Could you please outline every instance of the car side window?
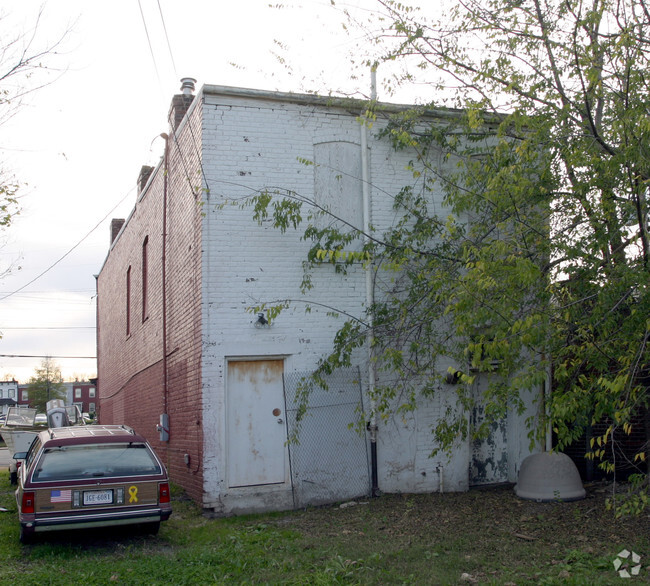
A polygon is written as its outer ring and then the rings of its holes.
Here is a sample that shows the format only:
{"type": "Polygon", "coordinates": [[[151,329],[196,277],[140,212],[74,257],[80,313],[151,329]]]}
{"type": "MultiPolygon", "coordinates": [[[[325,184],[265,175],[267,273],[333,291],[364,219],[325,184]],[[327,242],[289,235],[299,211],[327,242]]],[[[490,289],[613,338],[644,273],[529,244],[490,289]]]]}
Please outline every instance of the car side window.
{"type": "Polygon", "coordinates": [[[28,451],[27,456],[25,460],[25,467],[29,467],[31,463],[38,453],[41,447],[41,441],[37,436],[32,443],[28,451]]]}
{"type": "Polygon", "coordinates": [[[93,445],[76,445],[45,448],[41,457],[36,466],[33,477],[33,482],[112,477],[129,477],[158,474],[162,472],[161,467],[150,449],[145,444],[97,444],[93,445]]]}

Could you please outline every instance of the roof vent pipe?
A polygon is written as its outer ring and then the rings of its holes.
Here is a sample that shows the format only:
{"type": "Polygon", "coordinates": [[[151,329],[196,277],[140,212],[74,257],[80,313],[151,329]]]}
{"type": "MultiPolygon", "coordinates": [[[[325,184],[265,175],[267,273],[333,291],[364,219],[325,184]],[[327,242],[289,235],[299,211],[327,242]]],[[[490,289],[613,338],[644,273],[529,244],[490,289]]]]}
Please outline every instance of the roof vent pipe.
{"type": "Polygon", "coordinates": [[[180,80],[182,84],[180,88],[184,96],[192,96],[195,89],[195,84],[197,80],[193,78],[187,77],[180,80]]]}

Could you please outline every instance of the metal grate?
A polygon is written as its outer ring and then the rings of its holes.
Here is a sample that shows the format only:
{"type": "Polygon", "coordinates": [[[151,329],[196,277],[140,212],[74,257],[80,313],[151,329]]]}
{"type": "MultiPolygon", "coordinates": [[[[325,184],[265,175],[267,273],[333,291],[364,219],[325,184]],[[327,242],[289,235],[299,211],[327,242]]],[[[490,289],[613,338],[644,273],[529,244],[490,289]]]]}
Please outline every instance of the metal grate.
{"type": "Polygon", "coordinates": [[[288,433],[291,440],[289,446],[292,481],[295,507],[325,504],[369,495],[371,490],[368,451],[366,434],[358,431],[363,428],[363,402],[359,368],[339,369],[326,379],[327,390],[315,385],[305,394],[304,389],[311,373],[301,372],[285,373],[284,379],[288,433]]]}

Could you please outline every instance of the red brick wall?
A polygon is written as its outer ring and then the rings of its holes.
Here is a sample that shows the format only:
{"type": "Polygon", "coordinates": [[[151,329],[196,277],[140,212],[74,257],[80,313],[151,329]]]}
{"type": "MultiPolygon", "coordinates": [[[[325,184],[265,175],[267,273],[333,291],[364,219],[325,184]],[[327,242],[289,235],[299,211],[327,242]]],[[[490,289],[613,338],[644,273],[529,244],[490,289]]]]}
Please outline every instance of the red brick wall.
{"type": "Polygon", "coordinates": [[[201,321],[201,179],[199,157],[201,128],[198,107],[193,116],[180,127],[176,137],[171,132],[168,144],[168,173],[164,169],[164,162],[155,169],[148,189],[141,194],[120,236],[113,244],[98,278],[98,414],[100,423],[125,423],[147,437],[166,464],[173,482],[182,486],[200,504],[203,492],[202,468],[201,321]],[[165,250],[166,284],[166,356],[163,351],[163,204],[167,182],[167,233],[165,250]],[[148,238],[147,317],[143,320],[142,302],[142,247],[148,238]],[[170,441],[161,443],[156,428],[160,414],[166,411],[170,416],[170,441]],[[129,265],[131,269],[130,334],[126,329],[126,276],[129,265]]]}

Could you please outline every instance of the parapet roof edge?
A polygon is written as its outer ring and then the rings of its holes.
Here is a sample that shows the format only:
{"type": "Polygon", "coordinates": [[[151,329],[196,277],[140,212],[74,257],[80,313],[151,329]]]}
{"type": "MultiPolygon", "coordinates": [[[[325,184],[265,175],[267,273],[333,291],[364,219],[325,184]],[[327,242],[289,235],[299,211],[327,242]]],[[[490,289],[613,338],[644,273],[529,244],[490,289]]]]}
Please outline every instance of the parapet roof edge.
{"type": "MultiPolygon", "coordinates": [[[[257,89],[205,84],[201,88],[199,93],[206,95],[217,95],[257,99],[271,101],[334,107],[349,108],[353,105],[363,109],[370,101],[366,99],[334,96],[326,96],[314,94],[306,94],[257,89]]],[[[424,108],[423,115],[448,118],[462,114],[464,110],[449,108],[424,108]]],[[[417,104],[401,104],[379,101],[376,106],[383,111],[392,112],[397,112],[424,107],[417,104]]]]}

